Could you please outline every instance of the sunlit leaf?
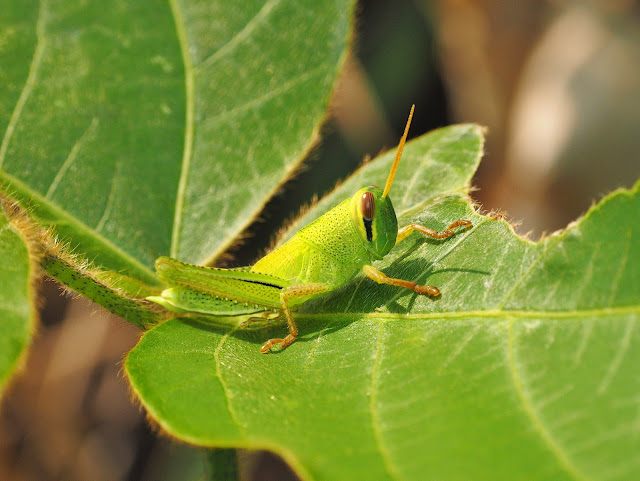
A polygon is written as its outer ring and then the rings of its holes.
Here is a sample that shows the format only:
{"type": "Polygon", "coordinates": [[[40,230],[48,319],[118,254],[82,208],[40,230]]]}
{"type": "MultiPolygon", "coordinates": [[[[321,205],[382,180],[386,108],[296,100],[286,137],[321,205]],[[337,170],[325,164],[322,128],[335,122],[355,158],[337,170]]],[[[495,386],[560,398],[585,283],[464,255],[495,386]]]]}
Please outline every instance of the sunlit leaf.
{"type": "MultiPolygon", "coordinates": [[[[434,133],[448,140],[420,153],[413,148],[430,137],[408,146],[408,158],[417,157],[420,175],[467,165],[452,183],[438,182],[422,203],[409,187],[429,180],[406,175],[393,190],[412,201],[399,204],[401,222],[416,221],[438,229],[460,216],[470,218],[475,226],[445,241],[425,240],[415,233],[377,265],[391,276],[437,285],[443,293],[437,300],[358,277],[341,290],[306,305],[296,317],[301,336],[294,344],[278,354],[260,355],[260,343],[287,331],[282,325],[263,330],[225,329],[191,319],[174,319],[148,332],[127,359],[125,367],[135,391],[152,417],[168,432],[185,441],[206,446],[264,447],[280,453],[305,479],[324,480],[382,479],[511,480],[625,480],[640,478],[640,425],[638,421],[640,337],[637,321],[640,310],[640,227],[635,220],[640,209],[640,183],[631,191],[614,192],[566,231],[535,244],[518,237],[503,220],[478,216],[456,191],[468,179],[481,149],[477,131],[455,127],[434,133]]],[[[368,165],[360,174],[384,171],[389,159],[368,165]]]]}

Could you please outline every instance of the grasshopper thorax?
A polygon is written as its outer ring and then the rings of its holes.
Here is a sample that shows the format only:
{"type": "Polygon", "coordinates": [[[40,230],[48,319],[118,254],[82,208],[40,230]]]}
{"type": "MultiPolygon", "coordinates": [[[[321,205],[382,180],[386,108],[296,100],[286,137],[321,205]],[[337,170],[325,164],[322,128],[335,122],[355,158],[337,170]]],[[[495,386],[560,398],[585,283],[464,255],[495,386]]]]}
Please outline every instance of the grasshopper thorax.
{"type": "Polygon", "coordinates": [[[351,199],[351,218],[363,244],[372,257],[379,259],[383,258],[395,244],[398,229],[396,215],[389,196],[383,196],[383,190],[376,186],[370,186],[359,190],[351,199]]]}

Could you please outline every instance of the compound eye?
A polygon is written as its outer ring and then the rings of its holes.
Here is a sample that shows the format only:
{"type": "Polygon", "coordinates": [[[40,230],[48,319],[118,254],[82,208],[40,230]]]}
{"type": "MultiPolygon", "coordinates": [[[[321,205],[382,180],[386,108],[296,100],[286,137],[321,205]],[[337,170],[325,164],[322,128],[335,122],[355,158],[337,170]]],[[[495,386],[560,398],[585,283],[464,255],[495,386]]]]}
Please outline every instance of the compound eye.
{"type": "Polygon", "coordinates": [[[372,192],[364,192],[360,200],[360,210],[364,218],[370,220],[374,218],[375,212],[375,200],[374,196],[372,192]]]}

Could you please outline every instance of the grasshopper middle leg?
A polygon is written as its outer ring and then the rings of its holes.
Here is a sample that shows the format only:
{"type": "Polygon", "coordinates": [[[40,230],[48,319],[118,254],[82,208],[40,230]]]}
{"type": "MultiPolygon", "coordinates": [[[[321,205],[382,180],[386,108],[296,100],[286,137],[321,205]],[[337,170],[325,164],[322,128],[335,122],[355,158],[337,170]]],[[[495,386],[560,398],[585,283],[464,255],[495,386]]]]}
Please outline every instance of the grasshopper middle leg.
{"type": "Polygon", "coordinates": [[[280,294],[280,299],[283,313],[286,318],[289,330],[289,334],[284,338],[276,338],[266,341],[261,348],[261,353],[268,353],[274,345],[279,345],[280,349],[284,349],[294,341],[298,334],[297,328],[294,321],[289,305],[289,301],[298,297],[305,297],[324,292],[328,290],[328,286],[323,283],[311,283],[307,284],[301,284],[285,287],[280,294]]]}
{"type": "Polygon", "coordinates": [[[427,285],[419,285],[414,282],[401,279],[393,278],[389,277],[382,272],[369,265],[365,265],[362,269],[367,276],[376,282],[382,284],[388,284],[409,289],[419,294],[424,294],[433,297],[437,297],[440,293],[439,289],[433,286],[427,285]]]}

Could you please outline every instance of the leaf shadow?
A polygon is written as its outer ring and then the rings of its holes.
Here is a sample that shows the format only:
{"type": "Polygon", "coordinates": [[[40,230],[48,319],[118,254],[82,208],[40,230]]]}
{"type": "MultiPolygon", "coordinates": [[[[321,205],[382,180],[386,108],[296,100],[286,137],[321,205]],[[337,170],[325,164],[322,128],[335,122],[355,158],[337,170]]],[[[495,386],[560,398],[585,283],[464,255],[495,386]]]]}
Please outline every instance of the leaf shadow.
{"type": "MultiPolygon", "coordinates": [[[[395,262],[384,270],[387,276],[410,280],[418,284],[425,285],[437,284],[428,280],[436,274],[448,273],[452,273],[468,275],[477,275],[490,276],[491,272],[479,269],[456,267],[450,267],[438,269],[434,269],[434,263],[430,262],[426,264],[416,259],[409,259],[402,262],[395,262]]],[[[388,301],[381,303],[390,313],[405,314],[412,311],[416,302],[420,299],[428,299],[434,303],[439,303],[442,299],[442,288],[441,294],[435,297],[424,296],[408,289],[399,288],[391,296],[387,296],[388,301]],[[400,305],[399,300],[407,297],[408,295],[410,298],[406,306],[400,305]]],[[[376,285],[375,288],[380,290],[392,288],[392,286],[380,285],[376,285]]],[[[440,288],[440,284],[434,286],[440,288]]]]}
{"type": "MultiPolygon", "coordinates": [[[[288,334],[287,321],[276,321],[263,326],[259,325],[243,327],[237,318],[215,317],[209,317],[198,315],[188,315],[172,318],[172,322],[182,323],[201,331],[205,334],[212,334],[219,338],[229,336],[243,342],[257,346],[256,352],[259,352],[259,347],[267,340],[273,338],[282,338],[288,334]]],[[[330,334],[335,331],[342,329],[352,323],[353,319],[338,321],[327,319],[306,319],[296,322],[299,328],[299,334],[295,343],[305,343],[311,341],[316,341],[320,333],[330,334]]],[[[277,354],[283,350],[274,350],[271,354],[277,354]]]]}

